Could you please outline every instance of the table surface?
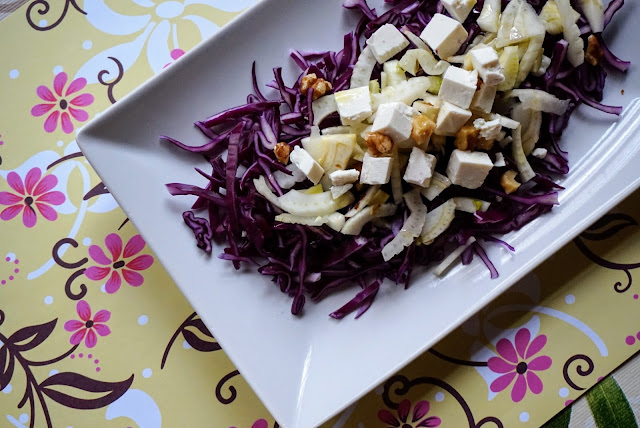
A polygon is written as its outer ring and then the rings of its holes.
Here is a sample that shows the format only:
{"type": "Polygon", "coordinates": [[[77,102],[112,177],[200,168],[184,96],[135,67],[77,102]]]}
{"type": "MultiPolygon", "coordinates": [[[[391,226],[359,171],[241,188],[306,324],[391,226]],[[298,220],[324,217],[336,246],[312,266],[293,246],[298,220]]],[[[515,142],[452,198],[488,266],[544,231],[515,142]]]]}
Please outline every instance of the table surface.
{"type": "MultiPolygon", "coordinates": [[[[277,425],[164,271],[78,149],[74,137],[78,128],[151,76],[159,72],[250,5],[254,0],[188,0],[183,2],[142,0],[45,1],[0,0],[0,73],[0,277],[0,426],[121,427],[199,426],[269,428],[277,425]],[[126,264],[121,273],[108,266],[122,259],[126,264]],[[28,197],[37,208],[33,211],[24,209],[28,197]]],[[[325,425],[329,427],[428,426],[539,426],[550,420],[549,427],[633,427],[640,416],[639,357],[616,369],[640,348],[640,303],[635,277],[640,266],[640,191],[636,193],[496,301],[417,360],[325,425]],[[527,370],[521,375],[515,372],[516,364],[525,362],[527,370]],[[407,385],[406,392],[398,395],[396,387],[407,385]]]]}

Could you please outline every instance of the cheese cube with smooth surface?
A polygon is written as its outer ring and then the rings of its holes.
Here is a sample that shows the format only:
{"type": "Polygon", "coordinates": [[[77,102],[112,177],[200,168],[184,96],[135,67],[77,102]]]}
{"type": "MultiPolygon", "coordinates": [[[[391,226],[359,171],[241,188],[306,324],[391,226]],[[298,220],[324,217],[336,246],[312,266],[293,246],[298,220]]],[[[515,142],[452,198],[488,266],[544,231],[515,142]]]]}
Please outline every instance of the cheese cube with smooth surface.
{"type": "Polygon", "coordinates": [[[490,171],[494,166],[488,154],[484,152],[477,152],[463,151],[456,149],[451,154],[446,171],[448,177],[453,184],[470,189],[477,189],[483,184],[490,171]]]}
{"type": "Polygon", "coordinates": [[[470,51],[470,56],[474,69],[478,72],[484,83],[490,86],[494,86],[502,83],[505,79],[505,77],[500,66],[498,54],[492,47],[484,47],[486,48],[475,49],[470,51]]]}
{"type": "Polygon", "coordinates": [[[401,32],[392,24],[385,24],[376,31],[368,40],[368,44],[374,56],[379,63],[384,63],[396,55],[409,46],[409,42],[401,32]]]}
{"type": "Polygon", "coordinates": [[[483,118],[479,118],[474,121],[474,127],[480,131],[480,136],[485,139],[489,140],[493,140],[497,139],[501,131],[502,127],[499,120],[494,120],[487,122],[483,118]]]}
{"type": "Polygon", "coordinates": [[[314,185],[318,183],[324,174],[324,170],[306,150],[298,146],[296,146],[290,155],[291,162],[311,180],[314,185]]]}
{"type": "Polygon", "coordinates": [[[426,153],[422,150],[416,147],[413,147],[403,179],[409,183],[424,187],[430,186],[429,185],[434,172],[437,160],[435,156],[426,153]]]}
{"type": "Polygon", "coordinates": [[[497,91],[497,87],[488,85],[484,82],[476,92],[472,101],[471,106],[472,109],[479,110],[485,113],[490,113],[492,109],[495,99],[497,91]]]}
{"type": "Polygon", "coordinates": [[[330,173],[329,176],[333,185],[336,186],[340,186],[353,183],[357,181],[359,177],[359,171],[355,169],[351,169],[347,170],[338,170],[330,173]]]}
{"type": "Polygon", "coordinates": [[[376,117],[371,129],[372,132],[378,132],[384,134],[393,140],[394,143],[401,143],[409,139],[411,135],[413,117],[416,113],[414,109],[401,102],[393,102],[380,105],[376,113],[376,117]]]}
{"type": "Polygon", "coordinates": [[[438,115],[436,126],[435,135],[451,136],[455,135],[466,122],[472,117],[472,113],[468,110],[463,109],[455,105],[448,102],[444,102],[438,115]]]}
{"type": "Polygon", "coordinates": [[[462,23],[464,22],[475,5],[477,3],[476,0],[440,0],[448,13],[458,21],[462,23]]]}
{"type": "Polygon", "coordinates": [[[389,157],[374,157],[368,152],[364,155],[362,168],[360,176],[360,183],[372,185],[382,185],[389,182],[392,168],[393,158],[389,157]]]}
{"type": "Polygon", "coordinates": [[[432,50],[441,58],[446,58],[455,55],[469,35],[462,25],[456,20],[441,14],[435,14],[431,20],[427,25],[419,37],[427,43],[432,50]]]}
{"type": "Polygon", "coordinates": [[[442,99],[458,106],[464,109],[469,109],[477,88],[478,74],[475,70],[471,72],[454,66],[449,66],[444,75],[440,88],[439,95],[442,99]]]}
{"type": "Polygon", "coordinates": [[[373,114],[371,103],[370,91],[368,86],[364,86],[356,88],[337,92],[334,96],[337,105],[338,111],[343,121],[350,122],[361,122],[373,114]]]}

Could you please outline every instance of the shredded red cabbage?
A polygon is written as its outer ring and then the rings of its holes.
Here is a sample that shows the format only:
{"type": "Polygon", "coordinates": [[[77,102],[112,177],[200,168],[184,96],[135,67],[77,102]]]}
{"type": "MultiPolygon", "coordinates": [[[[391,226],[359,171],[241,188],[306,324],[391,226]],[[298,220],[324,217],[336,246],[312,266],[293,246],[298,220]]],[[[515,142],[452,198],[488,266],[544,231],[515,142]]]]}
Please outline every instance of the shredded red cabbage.
{"type": "MultiPolygon", "coordinates": [[[[292,174],[275,158],[273,147],[280,141],[295,147],[301,138],[309,135],[312,123],[311,92],[300,94],[300,80],[305,74],[314,73],[330,82],[335,92],[348,88],[353,68],[361,50],[361,42],[383,25],[389,23],[419,34],[435,13],[445,13],[441,2],[434,0],[385,0],[391,8],[380,15],[363,0],[343,0],[343,6],[362,15],[354,31],[345,35],[341,51],[291,51],[291,57],[302,71],[299,78],[288,87],[283,80],[281,67],[273,70],[274,79],[266,85],[277,90],[279,97],[270,101],[259,89],[254,62],[251,74],[253,93],[248,96],[246,104],[228,109],[194,124],[209,141],[194,148],[164,135],[161,139],[189,152],[202,154],[211,166],[211,173],[195,170],[209,181],[205,188],[187,184],[172,183],[166,185],[171,195],[193,195],[199,197],[191,209],[184,212],[183,219],[194,234],[198,247],[210,254],[213,241],[228,244],[219,258],[232,262],[237,269],[244,263],[257,264],[260,273],[271,277],[273,282],[293,299],[291,313],[301,314],[307,297],[317,300],[336,289],[355,283],[362,289],[354,298],[329,315],[338,320],[355,311],[358,318],[371,306],[384,278],[408,287],[414,267],[439,262],[455,246],[463,244],[471,237],[514,250],[509,244],[494,236],[516,230],[548,211],[558,202],[558,190],[563,189],[552,180],[569,172],[567,153],[561,150],[558,141],[576,107],[583,103],[608,113],[620,114],[621,108],[601,104],[606,74],[603,66],[625,72],[631,64],[617,58],[607,47],[601,34],[595,35],[602,49],[602,63],[596,66],[586,63],[574,69],[566,58],[568,44],[558,36],[547,36],[544,44],[545,54],[551,58],[551,65],[542,77],[529,76],[522,87],[541,89],[572,102],[563,116],[544,114],[539,146],[549,150],[544,160],[532,159],[531,165],[537,175],[528,186],[522,186],[515,194],[505,195],[500,184],[500,171],[495,167],[483,187],[475,191],[452,186],[426,205],[430,211],[452,197],[468,196],[492,202],[490,210],[473,214],[458,213],[449,229],[430,245],[412,245],[390,261],[384,262],[381,256],[382,247],[395,236],[409,213],[405,204],[400,205],[395,216],[387,219],[391,229],[367,223],[358,237],[342,235],[325,226],[315,227],[276,223],[274,217],[281,212],[264,199],[254,188],[253,179],[263,175],[278,195],[284,194],[273,175],[277,171],[292,174]]],[[[495,279],[499,274],[478,241],[463,252],[462,259],[466,265],[477,254],[495,279]]],[[[480,31],[476,22],[484,2],[480,0],[464,24],[471,35],[465,43],[465,48],[480,31]]],[[[605,27],[622,6],[624,0],[612,0],[605,13],[605,27]]],[[[579,22],[585,40],[592,32],[583,16],[579,22]]],[[[339,124],[339,119],[334,114],[322,123],[322,127],[339,124]]],[[[527,0],[539,12],[544,4],[544,0],[527,0]]],[[[443,159],[447,159],[454,147],[448,142],[443,159]]],[[[440,161],[436,169],[443,173],[447,162],[440,161]]],[[[309,187],[308,183],[298,183],[296,189],[309,187]]],[[[376,66],[373,77],[379,76],[381,66],[376,66]]],[[[506,159],[509,166],[515,165],[511,159],[506,159]]],[[[500,151],[497,146],[489,154],[500,151]]]]}

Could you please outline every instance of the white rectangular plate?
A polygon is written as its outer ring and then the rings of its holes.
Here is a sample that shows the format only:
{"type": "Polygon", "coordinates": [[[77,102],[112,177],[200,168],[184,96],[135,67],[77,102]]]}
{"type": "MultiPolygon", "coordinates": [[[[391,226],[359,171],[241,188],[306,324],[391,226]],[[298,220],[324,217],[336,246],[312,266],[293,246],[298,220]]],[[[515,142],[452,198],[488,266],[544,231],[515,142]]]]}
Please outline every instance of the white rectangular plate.
{"type": "MultiPolygon", "coordinates": [[[[194,200],[186,197],[171,197],[163,184],[170,182],[203,183],[192,168],[203,160],[158,142],[158,135],[165,134],[194,145],[203,144],[203,137],[193,128],[193,122],[223,109],[243,103],[251,89],[250,74],[251,61],[256,60],[262,85],[272,79],[271,68],[285,64],[285,83],[299,74],[288,55],[290,49],[340,49],[344,33],[352,30],[360,15],[342,9],[340,0],[264,0],[229,25],[83,128],[77,138],[84,154],[243,375],[280,424],[287,428],[308,428],[319,425],[414,359],[561,247],[640,184],[638,144],[620,147],[622,139],[608,146],[594,144],[616,119],[583,107],[574,115],[561,143],[570,153],[572,171],[563,184],[568,188],[561,195],[561,205],[518,232],[505,237],[518,251],[512,255],[498,246],[489,246],[488,253],[502,275],[494,281],[478,260],[469,266],[454,268],[443,280],[426,271],[415,274],[409,290],[386,284],[370,311],[360,319],[331,320],[327,315],[350,299],[356,293],[354,288],[331,295],[318,304],[308,303],[301,318],[290,315],[290,300],[266,278],[249,269],[235,272],[230,263],[208,256],[196,247],[191,231],[184,224],[180,216],[194,200]]],[[[640,94],[639,76],[640,46],[631,36],[640,23],[638,2],[628,2],[605,34],[614,52],[636,64],[626,76],[610,71],[604,103],[626,105],[640,94]]]]}

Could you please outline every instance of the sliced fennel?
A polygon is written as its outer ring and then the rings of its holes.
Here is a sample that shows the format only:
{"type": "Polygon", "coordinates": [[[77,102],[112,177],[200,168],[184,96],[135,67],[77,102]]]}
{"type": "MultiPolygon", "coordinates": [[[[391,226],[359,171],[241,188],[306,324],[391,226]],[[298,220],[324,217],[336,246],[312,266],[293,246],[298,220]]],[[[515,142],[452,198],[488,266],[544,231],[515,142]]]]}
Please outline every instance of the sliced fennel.
{"type": "Polygon", "coordinates": [[[535,36],[530,39],[526,50],[520,62],[517,76],[514,87],[519,87],[526,78],[530,72],[538,69],[535,67],[536,61],[543,55],[543,48],[544,36],[535,36]]]}
{"type": "Polygon", "coordinates": [[[548,0],[543,7],[540,13],[539,17],[545,28],[546,32],[552,35],[556,35],[561,34],[563,29],[562,22],[558,8],[555,0],[548,0]]]}
{"type": "Polygon", "coordinates": [[[556,0],[557,7],[562,21],[564,39],[565,38],[569,44],[567,56],[571,64],[575,67],[580,66],[584,61],[584,41],[581,37],[581,32],[576,22],[580,16],[572,7],[569,0],[556,0]]]}
{"type": "Polygon", "coordinates": [[[404,199],[411,213],[404,223],[401,229],[395,237],[383,247],[382,252],[383,259],[387,261],[403,251],[406,247],[410,246],[421,233],[424,224],[426,219],[427,211],[426,207],[422,202],[419,189],[414,189],[404,195],[404,199]]]}
{"type": "Polygon", "coordinates": [[[334,95],[330,94],[319,98],[312,102],[312,109],[314,117],[313,125],[318,125],[327,117],[333,113],[338,112],[337,106],[334,95]]]}
{"type": "Polygon", "coordinates": [[[346,221],[344,215],[337,212],[331,214],[319,216],[301,216],[284,213],[275,217],[275,220],[283,223],[307,225],[308,226],[321,226],[326,224],[334,230],[340,231],[346,221]]]}
{"type": "Polygon", "coordinates": [[[467,212],[472,214],[478,211],[484,211],[488,210],[490,206],[490,202],[485,201],[477,199],[466,197],[456,197],[452,199],[455,204],[455,209],[459,211],[467,212]]]}
{"type": "Polygon", "coordinates": [[[441,276],[447,268],[452,265],[459,256],[477,240],[473,237],[470,237],[465,244],[458,247],[441,262],[434,270],[434,275],[441,276]]]}
{"type": "Polygon", "coordinates": [[[375,194],[379,191],[381,186],[375,185],[369,187],[358,203],[345,214],[346,217],[349,218],[354,216],[364,209],[364,208],[368,206],[374,197],[375,194]]]}
{"type": "Polygon", "coordinates": [[[434,77],[419,76],[411,78],[394,86],[385,87],[380,94],[372,94],[372,105],[374,112],[382,103],[398,102],[402,102],[410,106],[415,100],[423,98],[434,83],[438,80],[434,77]]]}
{"type": "Polygon", "coordinates": [[[362,51],[354,67],[350,83],[350,88],[355,88],[369,85],[369,84],[373,70],[377,62],[369,46],[367,46],[362,51]]]}
{"type": "Polygon", "coordinates": [[[399,62],[399,66],[405,71],[414,76],[416,75],[420,67],[421,67],[427,75],[442,75],[450,65],[449,63],[443,60],[437,61],[433,54],[430,51],[422,49],[411,49],[405,53],[399,62]]]}
{"type": "Polygon", "coordinates": [[[434,240],[448,229],[455,216],[456,203],[452,200],[449,200],[432,211],[428,212],[420,235],[420,239],[423,244],[427,245],[431,244],[434,240]]]}
{"type": "Polygon", "coordinates": [[[569,105],[569,100],[561,100],[549,93],[542,90],[532,89],[515,89],[505,94],[505,98],[518,97],[524,108],[560,115],[565,113],[569,105]]]}
{"type": "Polygon", "coordinates": [[[421,189],[422,194],[430,201],[434,200],[443,191],[451,185],[451,182],[448,177],[437,172],[434,172],[429,186],[421,189]]]}
{"type": "Polygon", "coordinates": [[[477,18],[477,23],[483,31],[493,33],[497,33],[499,29],[499,25],[501,10],[501,0],[485,0],[481,13],[478,19],[477,18]]]}
{"type": "Polygon", "coordinates": [[[524,0],[511,0],[506,7],[500,18],[500,25],[497,38],[496,47],[499,48],[510,45],[518,44],[534,37],[544,36],[545,32],[545,28],[532,6],[524,0]]]}
{"type": "Polygon", "coordinates": [[[281,171],[275,171],[273,174],[274,178],[278,184],[282,189],[289,189],[297,183],[304,181],[306,179],[306,175],[292,163],[286,166],[287,169],[292,172],[292,175],[288,175],[281,171]]]}
{"type": "Polygon", "coordinates": [[[604,6],[602,0],[579,0],[579,3],[586,18],[590,26],[593,33],[598,33],[603,31],[604,27],[604,6]]]}
{"type": "Polygon", "coordinates": [[[387,81],[387,86],[395,86],[403,82],[407,82],[407,78],[405,72],[400,66],[398,60],[391,60],[383,63],[383,69],[386,75],[387,81]]]}
{"type": "Polygon", "coordinates": [[[253,180],[256,190],[272,204],[286,212],[294,215],[303,216],[320,216],[332,213],[340,209],[345,207],[354,201],[354,197],[352,193],[347,193],[337,199],[333,199],[330,191],[313,194],[308,194],[295,190],[291,190],[287,193],[279,197],[274,194],[268,186],[263,176],[253,180]]]}
{"type": "Polygon", "coordinates": [[[359,235],[363,227],[370,221],[376,218],[391,216],[396,213],[397,206],[393,204],[383,204],[383,205],[368,207],[347,220],[341,230],[341,233],[348,235],[359,235]]]}
{"type": "Polygon", "coordinates": [[[517,167],[520,174],[520,180],[523,184],[527,182],[532,179],[536,175],[529,163],[523,149],[521,132],[522,130],[520,126],[512,132],[512,136],[513,140],[511,145],[512,147],[512,156],[515,162],[517,167]]]}

